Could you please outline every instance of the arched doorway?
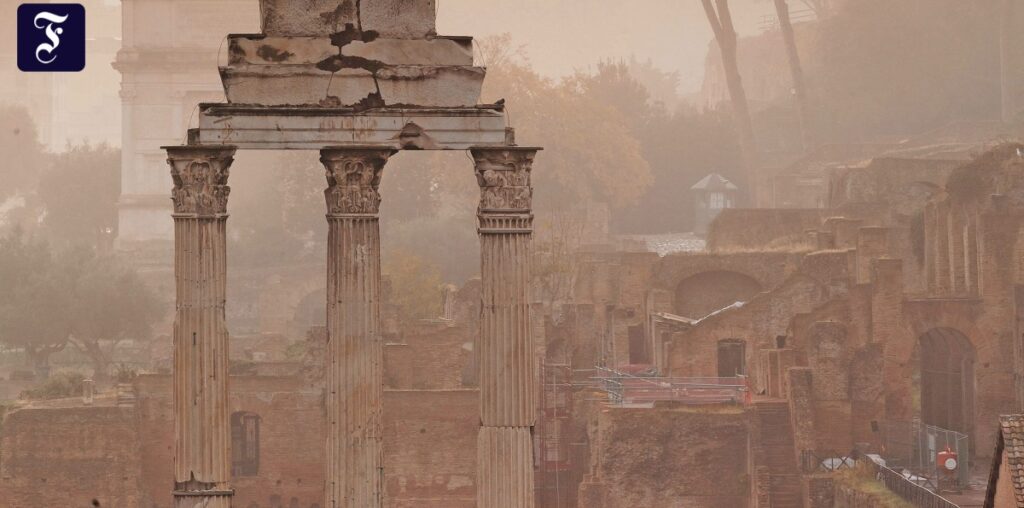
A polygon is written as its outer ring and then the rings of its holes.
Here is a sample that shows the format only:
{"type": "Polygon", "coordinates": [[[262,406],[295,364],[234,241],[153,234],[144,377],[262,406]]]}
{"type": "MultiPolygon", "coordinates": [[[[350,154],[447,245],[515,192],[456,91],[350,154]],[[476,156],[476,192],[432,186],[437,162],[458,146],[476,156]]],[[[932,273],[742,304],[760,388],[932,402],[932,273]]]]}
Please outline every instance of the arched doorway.
{"type": "Polygon", "coordinates": [[[972,435],[973,427],[974,395],[975,378],[974,373],[974,349],[967,337],[960,332],[950,328],[935,328],[920,337],[920,396],[921,418],[923,423],[972,435]]]}
{"type": "Polygon", "coordinates": [[[674,310],[677,315],[697,319],[740,301],[744,302],[748,301],[762,290],[762,285],[752,277],[740,273],[727,271],[711,271],[697,274],[689,277],[680,282],[676,289],[674,310]]]}

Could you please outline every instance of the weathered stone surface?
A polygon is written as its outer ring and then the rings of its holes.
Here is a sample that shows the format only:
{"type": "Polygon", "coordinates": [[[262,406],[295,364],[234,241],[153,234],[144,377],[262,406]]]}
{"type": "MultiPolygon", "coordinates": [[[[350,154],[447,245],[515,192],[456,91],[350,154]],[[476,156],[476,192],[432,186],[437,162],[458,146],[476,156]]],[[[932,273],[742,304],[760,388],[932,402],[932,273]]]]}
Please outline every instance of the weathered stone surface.
{"type": "Polygon", "coordinates": [[[229,35],[229,64],[233,66],[249,64],[254,65],[313,64],[338,55],[338,48],[326,37],[305,37],[292,36],[286,37],[257,35],[229,35]]]}
{"type": "Polygon", "coordinates": [[[436,38],[424,40],[404,39],[379,39],[369,42],[356,41],[342,47],[341,55],[363,58],[389,65],[473,66],[472,39],[464,37],[454,37],[452,38],[436,38]]]}
{"type": "Polygon", "coordinates": [[[415,39],[428,37],[435,34],[436,5],[434,0],[261,0],[263,25],[265,33],[269,35],[317,35],[324,36],[345,31],[347,27],[374,37],[415,39]]]}
{"type": "Polygon", "coordinates": [[[374,32],[381,37],[388,38],[403,38],[412,39],[428,37],[435,34],[436,6],[435,0],[361,0],[361,25],[363,32],[374,32]]]}
{"type": "Polygon", "coordinates": [[[359,20],[356,0],[260,0],[264,32],[269,35],[326,35],[343,31],[348,24],[358,26],[359,20]]]}
{"type": "Polygon", "coordinates": [[[362,69],[342,69],[336,72],[325,71],[311,65],[257,66],[252,65],[220,69],[229,103],[279,106],[308,106],[315,105],[328,107],[351,106],[410,106],[465,107],[475,106],[479,100],[485,73],[483,68],[473,67],[399,66],[381,68],[373,72],[362,69]]]}
{"type": "Polygon", "coordinates": [[[402,105],[446,107],[473,107],[479,102],[486,70],[481,67],[439,67],[417,66],[397,66],[383,69],[376,73],[377,81],[384,104],[394,106],[402,105]]]}
{"type": "Polygon", "coordinates": [[[528,295],[531,280],[532,204],[531,171],[537,148],[524,147],[486,148],[475,147],[472,151],[481,197],[478,215],[481,250],[482,305],[479,346],[481,419],[478,447],[478,507],[483,508],[515,507],[529,508],[534,506],[532,434],[536,419],[536,393],[537,371],[528,295]]]}
{"type": "Polygon", "coordinates": [[[200,107],[198,141],[202,144],[229,144],[246,149],[317,149],[327,146],[372,144],[397,148],[464,150],[474,146],[501,145],[505,142],[506,130],[505,115],[498,110],[484,108],[393,108],[356,111],[350,108],[294,107],[265,108],[218,104],[200,107]]]}
{"type": "Polygon", "coordinates": [[[421,39],[377,39],[369,42],[355,41],[340,46],[336,45],[327,37],[243,35],[229,35],[229,62],[230,66],[254,65],[318,64],[338,55],[368,60],[374,64],[387,65],[406,65],[471,66],[473,62],[472,39],[464,37],[421,39]]]}
{"type": "Polygon", "coordinates": [[[380,324],[380,294],[381,288],[379,223],[376,215],[379,211],[380,197],[378,190],[384,166],[394,150],[374,148],[322,149],[321,160],[326,169],[329,188],[325,192],[328,213],[327,368],[325,403],[327,411],[327,442],[325,472],[325,501],[328,506],[380,508],[383,504],[383,469],[382,458],[383,340],[380,324]]]}
{"type": "Polygon", "coordinates": [[[221,73],[229,103],[261,105],[354,105],[376,91],[371,72],[363,70],[348,69],[333,73],[310,66],[289,65],[285,66],[246,66],[235,68],[223,68],[221,73]],[[329,90],[334,79],[338,79],[339,85],[334,88],[334,99],[328,104],[329,90]]]}
{"type": "Polygon", "coordinates": [[[174,462],[174,507],[179,508],[229,508],[231,504],[231,434],[228,405],[228,336],[225,313],[226,269],[226,207],[229,190],[226,184],[235,149],[231,147],[167,147],[168,159],[175,185],[173,192],[175,240],[176,310],[173,328],[175,445],[174,462]]]}

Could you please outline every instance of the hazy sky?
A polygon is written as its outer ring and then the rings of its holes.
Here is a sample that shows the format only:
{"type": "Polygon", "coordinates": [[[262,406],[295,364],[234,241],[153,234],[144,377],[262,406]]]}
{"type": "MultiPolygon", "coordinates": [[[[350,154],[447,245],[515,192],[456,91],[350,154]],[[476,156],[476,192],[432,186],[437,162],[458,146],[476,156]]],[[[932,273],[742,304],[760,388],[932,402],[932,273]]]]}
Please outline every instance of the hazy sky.
{"type": "MultiPolygon", "coordinates": [[[[697,91],[703,78],[704,60],[712,34],[699,0],[438,0],[438,33],[446,35],[472,35],[478,37],[509,32],[518,44],[524,45],[535,68],[544,74],[552,76],[566,75],[576,68],[587,68],[603,58],[627,58],[634,55],[641,60],[650,59],[661,69],[680,72],[682,93],[697,91]]],[[[737,30],[742,34],[756,34],[762,16],[774,12],[773,3],[765,0],[732,0],[732,9],[737,30]]]]}

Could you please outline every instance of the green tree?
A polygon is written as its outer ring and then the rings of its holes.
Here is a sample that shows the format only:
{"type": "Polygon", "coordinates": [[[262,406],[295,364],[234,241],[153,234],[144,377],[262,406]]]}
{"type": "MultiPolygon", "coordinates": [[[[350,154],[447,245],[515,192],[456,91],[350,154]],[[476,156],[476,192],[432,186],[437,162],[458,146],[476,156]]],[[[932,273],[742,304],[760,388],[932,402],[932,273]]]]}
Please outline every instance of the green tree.
{"type": "Polygon", "coordinates": [[[686,231],[691,226],[693,206],[690,187],[710,172],[718,172],[736,182],[742,181],[743,162],[732,115],[726,110],[699,111],[691,107],[668,108],[668,104],[678,101],[664,95],[656,100],[647,90],[650,81],[663,95],[675,78],[672,74],[634,63],[605,61],[599,64],[594,73],[577,73],[571,79],[581,91],[614,108],[629,124],[630,129],[641,144],[641,156],[648,162],[655,185],[649,186],[635,203],[619,210],[614,216],[615,230],[626,233],[660,233],[686,231]]]}
{"type": "Polygon", "coordinates": [[[112,257],[98,256],[91,249],[80,247],[55,253],[47,242],[28,237],[19,231],[0,239],[0,297],[0,342],[9,348],[22,349],[38,373],[45,375],[49,368],[49,357],[72,344],[92,359],[98,379],[106,376],[116,347],[126,339],[148,339],[151,325],[160,317],[159,301],[136,273],[112,257]]]}
{"type": "Polygon", "coordinates": [[[37,127],[26,109],[20,106],[0,105],[0,154],[3,154],[3,160],[0,164],[0,203],[12,196],[31,192],[36,188],[37,178],[47,161],[43,146],[38,139],[37,127]]]}
{"type": "Polygon", "coordinates": [[[109,376],[111,365],[117,346],[127,340],[145,340],[150,338],[152,324],[160,317],[161,307],[158,299],[134,271],[122,264],[117,258],[106,256],[97,256],[90,251],[79,249],[64,257],[75,267],[73,293],[74,298],[68,312],[71,319],[71,342],[92,361],[96,379],[105,379],[109,376]]]}
{"type": "Polygon", "coordinates": [[[569,79],[558,82],[539,76],[516,49],[508,35],[483,39],[480,44],[481,61],[488,66],[488,77],[485,83],[483,95],[485,101],[506,100],[511,125],[517,129],[517,140],[520,145],[541,145],[546,150],[538,155],[533,176],[535,189],[535,206],[539,211],[559,209],[568,203],[591,200],[607,203],[616,210],[637,202],[652,182],[650,167],[641,154],[641,145],[629,123],[617,110],[580,86],[579,79],[569,79]]]}
{"type": "Polygon", "coordinates": [[[10,348],[21,349],[39,375],[45,377],[49,370],[49,356],[66,348],[72,327],[71,319],[67,311],[73,301],[69,288],[73,279],[54,257],[48,244],[37,239],[30,238],[20,231],[16,231],[0,239],[0,300],[0,342],[10,348]]]}
{"type": "Polygon", "coordinates": [[[86,245],[108,249],[116,236],[117,218],[117,203],[120,193],[120,150],[106,145],[83,145],[69,146],[67,151],[54,155],[51,163],[40,179],[38,195],[45,209],[43,225],[53,243],[67,245],[86,245]]]}
{"type": "Polygon", "coordinates": [[[384,252],[382,271],[391,283],[391,302],[398,305],[404,319],[427,319],[439,317],[441,308],[441,278],[439,269],[419,256],[405,251],[394,250],[384,252]]]}

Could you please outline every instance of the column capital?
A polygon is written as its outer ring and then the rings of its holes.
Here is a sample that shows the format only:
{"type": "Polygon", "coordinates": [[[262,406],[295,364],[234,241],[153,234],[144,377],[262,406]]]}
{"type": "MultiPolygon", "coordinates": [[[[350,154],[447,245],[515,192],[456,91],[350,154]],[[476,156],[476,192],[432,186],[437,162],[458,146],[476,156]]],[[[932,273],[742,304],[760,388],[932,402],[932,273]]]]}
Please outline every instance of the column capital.
{"type": "Polygon", "coordinates": [[[528,214],[532,208],[533,189],[531,182],[532,165],[537,152],[541,148],[531,147],[474,147],[470,149],[475,165],[475,171],[481,191],[479,214],[528,214]]]}
{"type": "Polygon", "coordinates": [[[374,215],[378,213],[381,199],[378,191],[383,169],[387,161],[397,150],[387,147],[363,146],[331,147],[321,150],[321,161],[325,167],[328,187],[324,192],[329,216],[352,215],[374,215]]]}
{"type": "Polygon", "coordinates": [[[172,146],[165,147],[173,181],[172,199],[176,216],[201,218],[225,217],[230,188],[227,184],[230,168],[237,148],[229,146],[172,146]]]}

